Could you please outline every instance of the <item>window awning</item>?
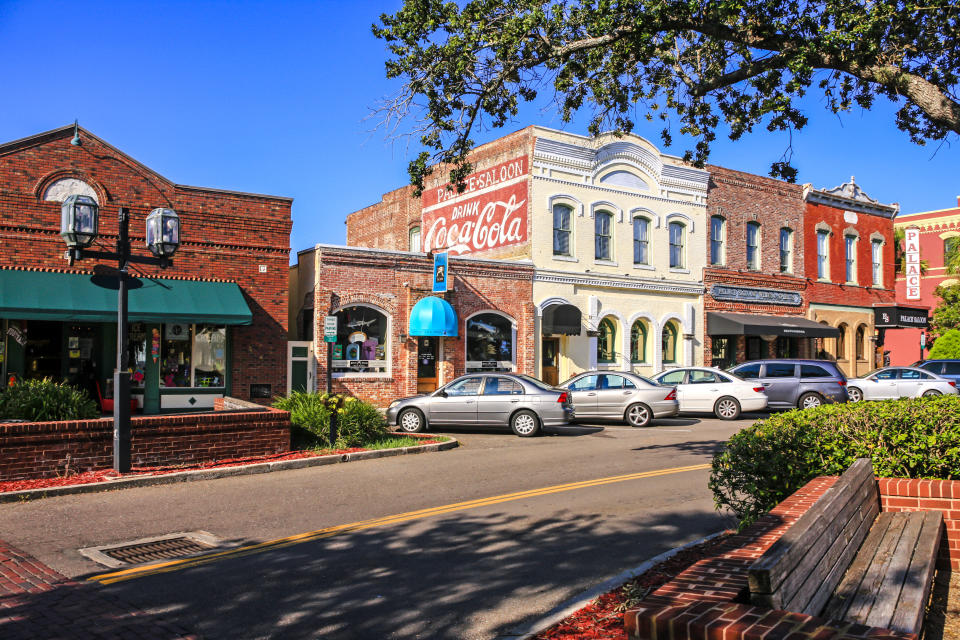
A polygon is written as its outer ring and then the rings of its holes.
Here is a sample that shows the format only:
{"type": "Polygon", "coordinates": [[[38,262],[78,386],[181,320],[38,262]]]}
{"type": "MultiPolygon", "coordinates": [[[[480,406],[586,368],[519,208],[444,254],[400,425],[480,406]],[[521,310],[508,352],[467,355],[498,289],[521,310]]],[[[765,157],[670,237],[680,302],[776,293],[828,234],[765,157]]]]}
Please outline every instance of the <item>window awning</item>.
{"type": "Polygon", "coordinates": [[[789,316],[775,316],[729,313],[707,312],[707,334],[712,336],[723,335],[766,335],[796,337],[836,337],[840,334],[838,329],[805,318],[789,316]]]}
{"type": "Polygon", "coordinates": [[[456,314],[452,307],[447,301],[435,296],[429,296],[422,299],[415,304],[410,313],[409,324],[409,336],[445,336],[454,337],[458,336],[458,323],[456,314]]]}
{"type": "Polygon", "coordinates": [[[552,304],[543,310],[541,326],[541,333],[544,335],[579,335],[581,332],[581,312],[579,308],[569,304],[552,304]]]}
{"type": "MultiPolygon", "coordinates": [[[[117,322],[117,278],[113,276],[10,270],[0,270],[0,317],[12,319],[95,322],[117,322]]],[[[252,314],[239,287],[235,283],[190,281],[160,278],[138,277],[129,282],[128,315],[130,322],[166,322],[247,325],[252,323],[252,314]]]]}

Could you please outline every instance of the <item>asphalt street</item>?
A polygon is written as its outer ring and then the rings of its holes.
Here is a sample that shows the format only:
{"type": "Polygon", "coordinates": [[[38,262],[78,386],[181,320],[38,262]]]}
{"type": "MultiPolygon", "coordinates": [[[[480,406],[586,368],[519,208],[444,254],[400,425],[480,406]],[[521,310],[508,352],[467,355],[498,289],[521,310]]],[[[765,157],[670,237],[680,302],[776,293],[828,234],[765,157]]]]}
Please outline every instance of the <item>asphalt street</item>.
{"type": "Polygon", "coordinates": [[[720,444],[753,419],[725,422],[714,419],[677,418],[643,430],[617,425],[566,428],[561,434],[523,440],[505,432],[445,431],[462,442],[453,451],[381,459],[274,473],[0,505],[0,537],[68,576],[100,579],[95,587],[208,638],[492,638],[523,622],[533,620],[574,595],[653,556],[733,524],[713,508],[705,469],[684,470],[707,462],[720,444]],[[81,556],[78,549],[186,531],[205,531],[220,539],[225,548],[241,549],[197,563],[173,563],[164,572],[123,574],[107,579],[111,570],[81,556]]]}

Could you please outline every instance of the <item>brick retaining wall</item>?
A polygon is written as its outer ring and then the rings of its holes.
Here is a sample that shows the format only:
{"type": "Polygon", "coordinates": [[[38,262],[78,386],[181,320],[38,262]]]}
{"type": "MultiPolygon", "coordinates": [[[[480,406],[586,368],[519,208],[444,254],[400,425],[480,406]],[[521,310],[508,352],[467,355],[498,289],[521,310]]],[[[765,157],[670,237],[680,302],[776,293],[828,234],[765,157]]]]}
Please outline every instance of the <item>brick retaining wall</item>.
{"type": "MultiPolygon", "coordinates": [[[[290,451],[290,431],[289,412],[270,410],[254,412],[234,412],[135,417],[131,418],[132,438],[132,462],[134,466],[186,465],[230,458],[281,453],[290,451]]],[[[113,431],[112,418],[75,421],[0,424],[0,481],[7,481],[56,477],[111,467],[113,431]]]]}
{"type": "Polygon", "coordinates": [[[938,564],[943,567],[949,566],[953,570],[960,569],[960,481],[885,478],[877,480],[883,511],[903,511],[940,510],[943,514],[945,528],[944,539],[941,545],[938,564]]]}
{"type": "MultiPolygon", "coordinates": [[[[750,605],[747,569],[836,481],[836,477],[820,477],[811,481],[741,533],[729,537],[713,556],[699,561],[662,586],[642,601],[641,606],[624,613],[624,625],[629,639],[644,640],[844,640],[867,639],[916,640],[916,635],[899,633],[888,629],[871,628],[857,624],[750,605]]],[[[960,506],[960,482],[945,482],[890,479],[879,481],[884,511],[890,504],[899,510],[943,507],[948,502],[933,495],[948,493],[960,506]],[[898,502],[903,494],[910,494],[910,504],[898,502]],[[920,495],[932,496],[922,505],[920,495]],[[934,484],[942,485],[935,493],[934,484]]],[[[952,547],[959,531],[947,524],[947,533],[952,547]]],[[[945,520],[950,512],[944,510],[945,520]]]]}

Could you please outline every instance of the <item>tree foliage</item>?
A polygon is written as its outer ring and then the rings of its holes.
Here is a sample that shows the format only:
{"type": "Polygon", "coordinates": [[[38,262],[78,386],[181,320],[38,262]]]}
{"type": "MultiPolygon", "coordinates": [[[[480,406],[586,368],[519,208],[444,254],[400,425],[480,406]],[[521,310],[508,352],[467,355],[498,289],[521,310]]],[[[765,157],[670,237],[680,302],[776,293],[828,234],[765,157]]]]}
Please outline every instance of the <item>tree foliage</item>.
{"type": "MultiPolygon", "coordinates": [[[[388,44],[387,76],[405,82],[399,94],[381,108],[388,127],[416,112],[420,120],[414,130],[426,148],[409,166],[412,181],[419,189],[433,162],[451,163],[451,180],[457,184],[471,169],[465,158],[473,145],[471,133],[485,126],[501,127],[518,114],[519,104],[551,91],[562,119],[567,122],[583,107],[591,108],[590,134],[609,129],[623,133],[633,129],[638,118],[661,122],[661,140],[669,146],[675,130],[697,140],[685,157],[699,166],[706,161],[719,124],[725,122],[734,141],[761,124],[769,131],[792,131],[808,123],[796,102],[811,90],[819,92],[828,110],[836,114],[858,106],[869,110],[878,95],[897,103],[896,125],[919,145],[960,132],[957,70],[960,66],[960,10],[955,0],[875,0],[867,3],[838,0],[474,0],[458,3],[440,0],[407,0],[395,14],[384,14],[372,30],[388,44]]],[[[771,166],[771,174],[790,180],[797,176],[788,151],[771,166]]]]}
{"type": "Polygon", "coordinates": [[[931,322],[931,332],[934,337],[941,336],[954,329],[960,329],[960,283],[946,286],[938,286],[933,293],[941,300],[934,310],[931,322]]]}
{"type": "Polygon", "coordinates": [[[960,330],[956,329],[952,329],[947,331],[937,338],[930,352],[930,359],[960,359],[960,330]]]}

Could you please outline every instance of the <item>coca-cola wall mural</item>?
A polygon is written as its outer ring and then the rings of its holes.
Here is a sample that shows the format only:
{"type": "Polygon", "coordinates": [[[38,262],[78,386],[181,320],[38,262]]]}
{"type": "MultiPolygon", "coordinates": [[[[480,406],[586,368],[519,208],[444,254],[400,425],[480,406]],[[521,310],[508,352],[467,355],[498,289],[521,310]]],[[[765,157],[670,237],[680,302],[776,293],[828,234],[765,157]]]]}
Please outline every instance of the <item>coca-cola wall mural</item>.
{"type": "Polygon", "coordinates": [[[473,253],[522,243],[527,240],[527,182],[525,178],[529,169],[528,157],[524,155],[470,175],[465,179],[466,190],[459,194],[445,185],[425,190],[422,195],[423,251],[444,250],[457,254],[473,253]]]}

